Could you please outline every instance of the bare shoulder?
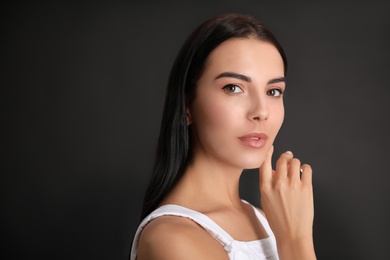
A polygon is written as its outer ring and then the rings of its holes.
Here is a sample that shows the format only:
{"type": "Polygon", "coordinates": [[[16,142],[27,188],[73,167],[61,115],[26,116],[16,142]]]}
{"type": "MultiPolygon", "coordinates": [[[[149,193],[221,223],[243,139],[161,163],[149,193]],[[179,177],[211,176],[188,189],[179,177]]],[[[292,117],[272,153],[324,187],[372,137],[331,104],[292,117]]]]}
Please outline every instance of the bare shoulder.
{"type": "Polygon", "coordinates": [[[229,259],[222,245],[201,227],[193,221],[187,218],[174,216],[162,216],[150,222],[143,230],[141,234],[138,246],[138,260],[147,259],[169,259],[173,260],[178,259],[229,259]]]}

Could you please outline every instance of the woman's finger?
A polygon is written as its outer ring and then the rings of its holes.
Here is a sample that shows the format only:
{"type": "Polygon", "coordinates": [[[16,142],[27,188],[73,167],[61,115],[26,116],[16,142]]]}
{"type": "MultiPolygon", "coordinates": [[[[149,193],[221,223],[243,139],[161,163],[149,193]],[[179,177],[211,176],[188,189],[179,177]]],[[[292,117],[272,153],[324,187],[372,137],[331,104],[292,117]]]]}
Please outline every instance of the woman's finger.
{"type": "Polygon", "coordinates": [[[302,182],[306,184],[310,184],[311,186],[312,182],[312,169],[310,165],[306,164],[305,164],[301,166],[302,171],[302,175],[301,178],[302,182]]]}
{"type": "Polygon", "coordinates": [[[288,175],[290,179],[290,181],[299,181],[301,180],[300,176],[301,174],[300,169],[301,171],[301,164],[300,160],[296,158],[292,158],[289,163],[288,170],[288,175]]]}
{"type": "Polygon", "coordinates": [[[275,179],[278,180],[284,179],[287,178],[288,172],[289,163],[293,157],[293,155],[291,151],[287,151],[287,152],[282,153],[276,163],[276,170],[275,179]]]}
{"type": "Polygon", "coordinates": [[[260,188],[263,184],[264,185],[271,183],[273,174],[272,165],[272,156],[274,148],[272,145],[268,152],[264,161],[260,168],[260,188]]]}

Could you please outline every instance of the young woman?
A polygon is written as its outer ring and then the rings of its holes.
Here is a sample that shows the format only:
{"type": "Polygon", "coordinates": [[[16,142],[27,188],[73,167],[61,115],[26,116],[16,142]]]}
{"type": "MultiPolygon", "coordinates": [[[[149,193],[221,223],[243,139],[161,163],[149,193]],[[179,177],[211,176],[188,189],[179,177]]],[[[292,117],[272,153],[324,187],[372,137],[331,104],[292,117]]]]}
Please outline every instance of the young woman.
{"type": "Polygon", "coordinates": [[[285,89],[286,58],[283,50],[272,33],[265,28],[263,24],[251,16],[236,14],[226,14],[211,18],[202,24],[190,35],[176,58],[169,79],[153,177],[146,193],[140,226],[137,231],[132,246],[131,259],[300,259],[316,259],[312,236],[313,215],[312,172],[310,165],[303,165],[289,152],[282,153],[277,161],[276,169],[272,171],[271,160],[273,152],[273,143],[284,119],[283,93],[285,89]],[[239,180],[243,169],[260,168],[260,184],[262,212],[239,198],[239,180]]]}

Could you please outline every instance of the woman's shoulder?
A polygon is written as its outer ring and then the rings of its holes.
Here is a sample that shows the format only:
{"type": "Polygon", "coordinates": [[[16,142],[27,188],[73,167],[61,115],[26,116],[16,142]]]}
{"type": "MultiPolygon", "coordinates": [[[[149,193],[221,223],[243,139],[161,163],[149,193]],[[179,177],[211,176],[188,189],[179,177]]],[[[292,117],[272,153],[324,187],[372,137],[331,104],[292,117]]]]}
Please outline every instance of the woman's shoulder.
{"type": "Polygon", "coordinates": [[[227,259],[227,255],[221,244],[216,240],[205,230],[193,221],[187,218],[175,216],[161,216],[148,223],[144,228],[140,236],[138,246],[138,259],[227,259]]]}

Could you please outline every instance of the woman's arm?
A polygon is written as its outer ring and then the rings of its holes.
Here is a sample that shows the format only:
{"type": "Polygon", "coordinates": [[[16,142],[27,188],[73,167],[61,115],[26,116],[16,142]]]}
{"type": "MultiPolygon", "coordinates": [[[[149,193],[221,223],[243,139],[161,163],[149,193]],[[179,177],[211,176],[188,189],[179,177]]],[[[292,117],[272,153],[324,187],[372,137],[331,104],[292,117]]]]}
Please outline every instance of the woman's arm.
{"type": "Polygon", "coordinates": [[[309,260],[316,259],[314,248],[312,229],[313,225],[314,213],[312,182],[312,168],[308,165],[302,165],[298,159],[294,158],[291,152],[284,152],[277,161],[275,171],[272,170],[271,160],[273,151],[273,146],[269,152],[263,164],[260,168],[260,180],[261,202],[262,208],[273,231],[276,238],[279,256],[281,260],[287,260],[291,259],[298,260],[309,260]],[[300,170],[303,170],[301,177],[300,170]]]}

